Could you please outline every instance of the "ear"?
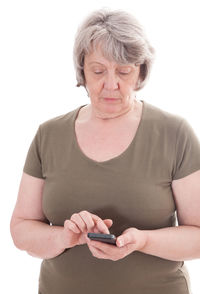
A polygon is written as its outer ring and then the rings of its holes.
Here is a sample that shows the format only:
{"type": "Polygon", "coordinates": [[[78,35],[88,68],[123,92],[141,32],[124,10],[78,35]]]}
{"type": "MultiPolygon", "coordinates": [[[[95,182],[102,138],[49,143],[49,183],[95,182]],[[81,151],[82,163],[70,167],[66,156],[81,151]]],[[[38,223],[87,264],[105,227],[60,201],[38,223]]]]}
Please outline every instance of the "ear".
{"type": "Polygon", "coordinates": [[[138,89],[140,86],[141,81],[139,77],[136,83],[134,88],[133,89],[134,91],[138,90],[138,89]]]}
{"type": "Polygon", "coordinates": [[[137,89],[139,86],[140,88],[140,86],[141,81],[139,77],[138,80],[136,84],[137,89]]]}
{"type": "Polygon", "coordinates": [[[140,86],[141,81],[140,74],[141,73],[140,70],[140,65],[135,64],[137,65],[135,66],[138,66],[138,72],[137,77],[138,75],[136,85],[135,84],[135,89],[133,90],[137,90],[140,86]]]}
{"type": "Polygon", "coordinates": [[[88,98],[89,96],[89,92],[87,87],[86,84],[84,86],[87,93],[88,98]]]}

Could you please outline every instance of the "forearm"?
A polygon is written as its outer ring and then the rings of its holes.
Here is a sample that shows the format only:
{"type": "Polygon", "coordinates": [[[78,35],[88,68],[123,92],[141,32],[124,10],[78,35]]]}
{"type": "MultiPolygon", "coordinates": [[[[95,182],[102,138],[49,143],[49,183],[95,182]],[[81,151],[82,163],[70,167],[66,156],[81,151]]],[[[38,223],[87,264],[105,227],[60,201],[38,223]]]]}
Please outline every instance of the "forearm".
{"type": "Polygon", "coordinates": [[[144,253],[160,257],[166,259],[176,261],[190,260],[200,258],[200,228],[193,226],[178,226],[174,227],[170,227],[154,230],[143,230],[147,235],[147,240],[146,244],[140,251],[144,253]]]}
{"type": "Polygon", "coordinates": [[[61,233],[63,230],[63,226],[51,226],[45,223],[40,221],[30,220],[23,220],[14,226],[12,234],[13,240],[17,248],[27,251],[31,255],[40,258],[45,259],[52,258],[60,254],[65,250],[63,242],[62,243],[61,233]]]}

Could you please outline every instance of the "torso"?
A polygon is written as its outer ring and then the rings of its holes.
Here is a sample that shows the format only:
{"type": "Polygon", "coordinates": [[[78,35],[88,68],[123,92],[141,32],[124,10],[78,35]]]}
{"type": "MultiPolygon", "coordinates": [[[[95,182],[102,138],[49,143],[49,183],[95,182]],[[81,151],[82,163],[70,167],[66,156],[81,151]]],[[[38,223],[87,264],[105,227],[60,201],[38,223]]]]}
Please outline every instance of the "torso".
{"type": "Polygon", "coordinates": [[[134,138],[140,123],[142,113],[143,103],[137,100],[136,107],[134,114],[130,118],[115,124],[111,126],[109,124],[105,127],[98,128],[93,126],[92,122],[81,120],[84,111],[84,116],[87,107],[82,107],[79,112],[75,122],[75,131],[78,144],[82,152],[89,158],[99,162],[108,160],[118,156],[124,152],[128,147],[134,138]]]}

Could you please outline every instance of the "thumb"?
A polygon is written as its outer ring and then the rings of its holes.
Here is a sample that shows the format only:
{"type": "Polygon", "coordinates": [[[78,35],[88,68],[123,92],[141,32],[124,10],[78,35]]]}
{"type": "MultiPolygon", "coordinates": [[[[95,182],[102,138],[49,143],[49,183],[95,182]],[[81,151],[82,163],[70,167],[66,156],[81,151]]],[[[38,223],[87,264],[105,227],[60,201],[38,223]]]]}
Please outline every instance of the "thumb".
{"type": "Polygon", "coordinates": [[[117,240],[116,243],[118,247],[121,247],[127,245],[127,244],[132,242],[133,240],[132,241],[132,237],[130,233],[131,232],[126,232],[128,233],[124,233],[118,237],[117,236],[117,240]]]}

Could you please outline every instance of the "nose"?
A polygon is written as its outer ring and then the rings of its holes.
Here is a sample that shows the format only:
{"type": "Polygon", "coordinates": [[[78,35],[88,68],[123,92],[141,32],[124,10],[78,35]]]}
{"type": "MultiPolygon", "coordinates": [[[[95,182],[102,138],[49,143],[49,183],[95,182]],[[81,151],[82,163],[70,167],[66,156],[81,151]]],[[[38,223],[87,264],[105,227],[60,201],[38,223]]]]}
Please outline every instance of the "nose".
{"type": "Polygon", "coordinates": [[[105,76],[104,84],[104,88],[107,90],[114,90],[119,89],[119,80],[115,73],[107,73],[105,76]]]}

